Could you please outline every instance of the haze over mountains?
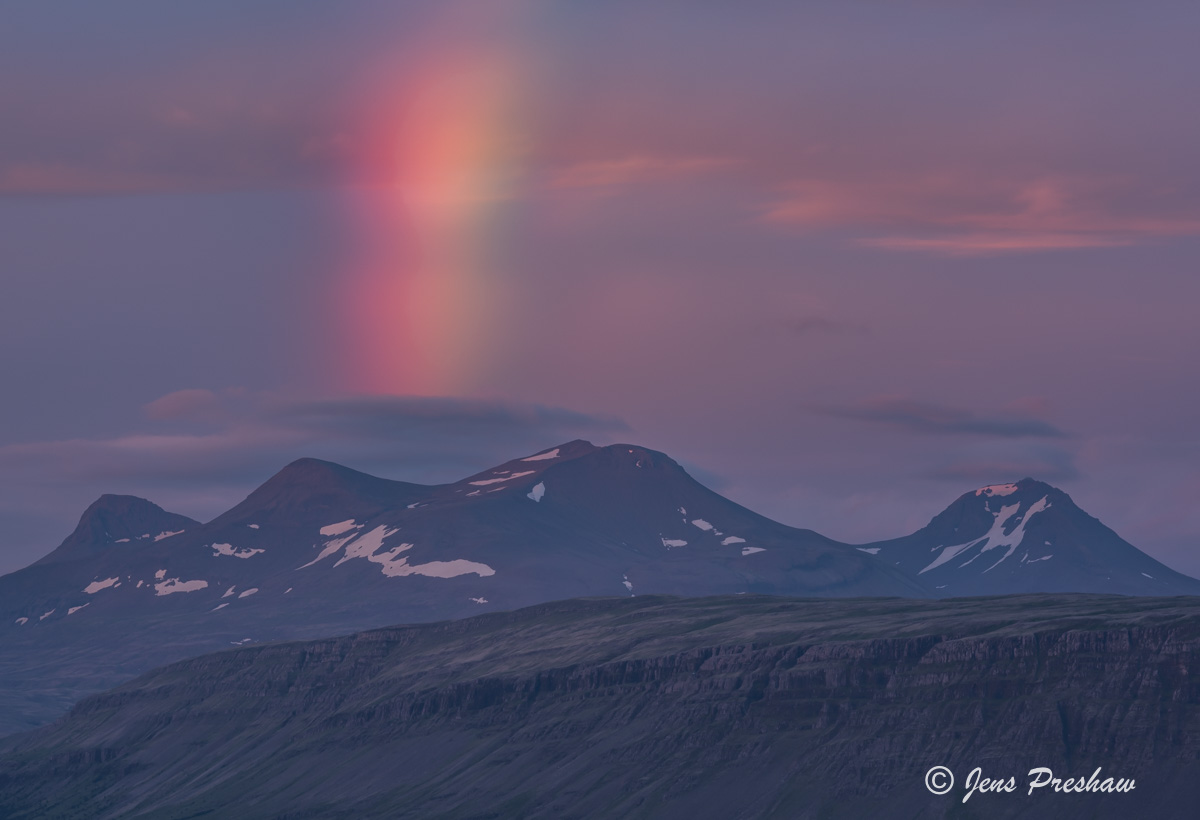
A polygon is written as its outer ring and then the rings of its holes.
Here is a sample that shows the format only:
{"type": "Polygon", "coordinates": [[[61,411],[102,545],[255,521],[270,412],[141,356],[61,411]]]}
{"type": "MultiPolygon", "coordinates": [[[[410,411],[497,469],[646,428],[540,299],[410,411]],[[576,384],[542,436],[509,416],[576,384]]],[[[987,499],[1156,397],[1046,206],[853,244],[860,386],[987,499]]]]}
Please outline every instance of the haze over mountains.
{"type": "Polygon", "coordinates": [[[60,713],[81,695],[114,684],[157,665],[235,644],[318,637],[393,624],[441,620],[585,596],[764,594],[812,597],[900,596],[913,598],[1036,592],[1105,592],[1140,595],[1200,594],[1200,583],[1158,564],[1076,507],[1065,493],[1029,479],[968,492],[919,532],[906,537],[857,547],[771,521],[703,487],[665,454],[633,445],[596,446],[575,440],[446,485],[427,486],[381,479],[327,462],[305,459],[290,464],[229,511],[204,525],[128,496],[104,496],[87,509],[77,528],[58,549],[24,570],[0,578],[0,732],[35,725],[60,713]]]}

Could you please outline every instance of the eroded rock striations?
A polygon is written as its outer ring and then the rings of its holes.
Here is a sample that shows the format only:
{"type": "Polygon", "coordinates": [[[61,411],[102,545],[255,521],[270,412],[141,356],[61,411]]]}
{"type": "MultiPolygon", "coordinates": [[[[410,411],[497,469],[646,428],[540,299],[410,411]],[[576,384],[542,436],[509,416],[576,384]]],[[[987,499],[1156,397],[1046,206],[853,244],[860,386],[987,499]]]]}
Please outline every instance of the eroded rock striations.
{"type": "Polygon", "coordinates": [[[80,703],[59,723],[0,743],[0,817],[94,817],[385,818],[422,817],[1096,817],[1187,816],[1200,794],[1200,599],[1132,599],[1103,596],[1033,595],[976,600],[794,600],[752,597],[567,601],[451,622],[391,628],[313,642],[247,647],[180,662],[80,703]],[[1135,779],[1136,789],[1128,794],[1026,794],[1029,770],[1040,765],[1066,777],[1108,776],[1135,779]],[[1017,780],[1014,793],[976,793],[964,804],[962,783],[975,766],[987,777],[1017,780]],[[935,796],[925,789],[924,773],[934,765],[947,765],[959,780],[949,795],[935,796]]]}

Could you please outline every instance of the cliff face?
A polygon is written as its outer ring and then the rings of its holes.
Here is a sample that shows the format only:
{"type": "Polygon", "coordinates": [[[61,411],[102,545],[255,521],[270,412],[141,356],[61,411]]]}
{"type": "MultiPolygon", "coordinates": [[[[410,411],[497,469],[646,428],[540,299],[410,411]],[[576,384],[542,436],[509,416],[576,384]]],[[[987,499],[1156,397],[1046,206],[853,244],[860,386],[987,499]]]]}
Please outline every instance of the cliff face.
{"type": "Polygon", "coordinates": [[[1200,795],[1200,602],[1194,599],[1126,599],[1095,596],[1026,596],[968,601],[792,601],[752,598],[573,601],[447,623],[388,629],[311,643],[262,646],[205,656],[155,671],[121,688],[83,701],[63,721],[0,745],[0,815],[7,817],[343,817],[1078,817],[1185,816],[1200,795]],[[1128,794],[1026,794],[1029,770],[1041,765],[1061,777],[1133,777],[1137,788],[1128,794]],[[1017,780],[1013,794],[974,794],[964,805],[962,782],[976,765],[987,777],[1017,780]],[[924,775],[931,766],[948,765],[959,782],[940,798],[925,790],[924,775]]]}

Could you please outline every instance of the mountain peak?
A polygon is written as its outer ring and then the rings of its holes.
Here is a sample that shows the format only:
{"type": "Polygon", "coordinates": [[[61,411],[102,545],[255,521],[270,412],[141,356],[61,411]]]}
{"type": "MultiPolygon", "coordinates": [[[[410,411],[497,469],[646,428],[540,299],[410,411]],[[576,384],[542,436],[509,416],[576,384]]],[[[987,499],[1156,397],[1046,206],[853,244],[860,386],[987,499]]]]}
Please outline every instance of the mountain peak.
{"type": "Polygon", "coordinates": [[[418,485],[376,477],[336,463],[306,456],[289,463],[251,493],[244,501],[218,518],[212,523],[223,523],[272,514],[290,515],[328,508],[338,508],[346,504],[382,506],[398,502],[427,489],[418,485]]]}
{"type": "Polygon", "coordinates": [[[278,471],[268,482],[299,482],[317,480],[336,480],[353,475],[367,475],[333,462],[311,457],[303,457],[290,462],[278,471]]]}
{"type": "Polygon", "coordinates": [[[59,547],[36,563],[54,563],[84,557],[111,546],[152,539],[159,540],[198,526],[199,522],[185,516],[172,513],[145,499],[130,495],[106,494],[101,496],[84,511],[76,528],[59,547]]]}
{"type": "Polygon", "coordinates": [[[965,493],[915,534],[860,547],[926,582],[939,595],[951,596],[1045,592],[1085,592],[1144,595],[1200,594],[1200,582],[1176,572],[1137,549],[1075,504],[1068,494],[1049,484],[1027,477],[1013,483],[991,484],[965,493]]]}
{"type": "Polygon", "coordinates": [[[549,461],[555,460],[560,461],[568,460],[604,449],[584,439],[575,439],[556,446],[539,451],[532,455],[512,460],[516,463],[523,463],[549,461]]]}
{"type": "Polygon", "coordinates": [[[556,448],[569,455],[578,452],[588,452],[599,448],[591,442],[584,439],[575,439],[560,445],[556,448]]]}
{"type": "Polygon", "coordinates": [[[1063,491],[1047,483],[1029,477],[1025,477],[1015,482],[986,485],[963,495],[962,499],[982,498],[986,499],[1015,497],[1014,499],[1023,499],[1027,496],[1035,495],[1067,497],[1063,491]]]}
{"type": "Polygon", "coordinates": [[[85,510],[83,517],[98,514],[108,510],[126,511],[133,510],[162,510],[162,508],[146,499],[137,496],[122,494],[113,494],[107,493],[102,495],[85,510]]]}

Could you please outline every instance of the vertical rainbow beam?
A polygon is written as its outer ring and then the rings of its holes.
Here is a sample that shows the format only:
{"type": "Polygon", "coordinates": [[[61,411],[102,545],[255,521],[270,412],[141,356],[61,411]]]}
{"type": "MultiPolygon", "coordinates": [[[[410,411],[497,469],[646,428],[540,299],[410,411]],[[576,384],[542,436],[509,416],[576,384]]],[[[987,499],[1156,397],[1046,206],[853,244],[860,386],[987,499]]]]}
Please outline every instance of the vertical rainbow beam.
{"type": "Polygon", "coordinates": [[[375,173],[385,193],[363,217],[376,237],[371,250],[352,275],[350,315],[350,365],[345,375],[352,390],[391,394],[444,395],[468,393],[497,348],[504,294],[495,275],[499,252],[497,223],[521,176],[521,110],[526,72],[515,48],[489,47],[434,48],[405,70],[396,91],[386,95],[387,114],[379,127],[388,139],[375,173]]]}

